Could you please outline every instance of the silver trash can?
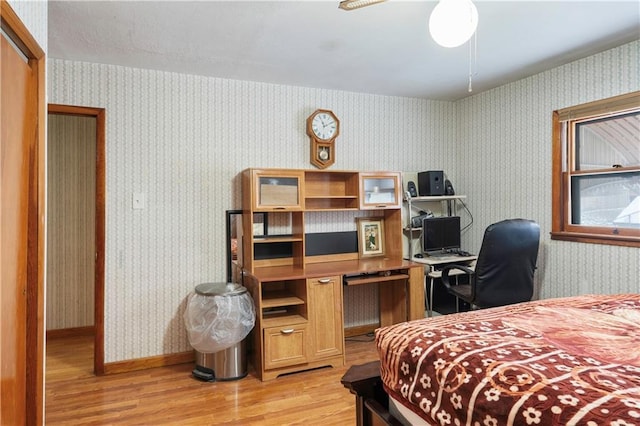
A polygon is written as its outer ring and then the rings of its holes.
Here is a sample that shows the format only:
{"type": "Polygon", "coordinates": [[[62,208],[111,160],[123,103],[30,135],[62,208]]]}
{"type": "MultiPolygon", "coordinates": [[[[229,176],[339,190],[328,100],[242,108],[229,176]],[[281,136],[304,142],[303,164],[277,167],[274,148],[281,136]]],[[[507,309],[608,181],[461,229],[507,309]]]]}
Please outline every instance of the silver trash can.
{"type": "Polygon", "coordinates": [[[202,380],[209,381],[220,380],[218,381],[235,380],[245,377],[247,373],[246,346],[246,340],[244,339],[230,348],[214,353],[203,353],[196,350],[196,355],[195,360],[196,366],[192,373],[194,377],[202,380]]]}
{"type": "MultiPolygon", "coordinates": [[[[217,352],[211,353],[206,353],[195,349],[195,368],[192,373],[195,378],[206,381],[224,381],[241,379],[247,375],[246,343],[246,339],[244,338],[231,346],[217,352]]],[[[220,283],[207,283],[199,284],[195,289],[196,295],[208,297],[218,297],[229,298],[242,297],[251,300],[246,288],[238,284],[222,282],[220,283]]],[[[222,303],[221,306],[228,307],[234,307],[239,304],[233,303],[222,303]]],[[[234,313],[225,312],[224,314],[233,317],[234,313]]],[[[224,302],[236,302],[231,300],[221,301],[224,302]]]]}

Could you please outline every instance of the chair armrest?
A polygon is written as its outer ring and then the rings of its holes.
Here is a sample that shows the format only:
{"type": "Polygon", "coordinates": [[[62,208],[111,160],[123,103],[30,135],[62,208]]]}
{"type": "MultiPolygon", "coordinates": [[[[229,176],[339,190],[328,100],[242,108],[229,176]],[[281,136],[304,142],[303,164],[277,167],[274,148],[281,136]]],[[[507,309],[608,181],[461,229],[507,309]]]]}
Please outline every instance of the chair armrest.
{"type": "Polygon", "coordinates": [[[463,271],[465,275],[471,275],[475,274],[475,271],[467,266],[463,265],[455,264],[451,264],[444,267],[441,272],[441,280],[443,284],[447,289],[451,288],[449,273],[451,270],[459,270],[463,271]]]}

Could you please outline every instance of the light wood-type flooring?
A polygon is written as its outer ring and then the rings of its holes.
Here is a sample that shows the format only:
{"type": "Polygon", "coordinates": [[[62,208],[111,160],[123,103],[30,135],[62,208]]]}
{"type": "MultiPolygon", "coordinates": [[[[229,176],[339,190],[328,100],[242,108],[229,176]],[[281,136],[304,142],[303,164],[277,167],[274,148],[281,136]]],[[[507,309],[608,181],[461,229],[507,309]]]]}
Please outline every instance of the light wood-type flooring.
{"type": "Polygon", "coordinates": [[[282,376],[272,381],[262,382],[256,378],[250,365],[248,377],[234,381],[207,383],[191,378],[193,363],[97,377],[92,374],[93,336],[51,338],[47,343],[45,405],[46,425],[195,425],[355,425],[355,397],[341,385],[340,379],[351,365],[366,363],[377,359],[375,347],[371,337],[359,336],[346,340],[346,365],[341,368],[324,368],[282,376]]]}

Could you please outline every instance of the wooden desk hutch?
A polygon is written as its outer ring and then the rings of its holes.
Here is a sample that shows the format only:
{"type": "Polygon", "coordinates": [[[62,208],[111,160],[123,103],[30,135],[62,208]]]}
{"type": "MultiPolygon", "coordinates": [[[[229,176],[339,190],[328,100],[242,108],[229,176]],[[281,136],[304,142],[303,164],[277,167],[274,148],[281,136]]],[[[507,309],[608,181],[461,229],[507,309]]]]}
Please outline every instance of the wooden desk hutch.
{"type": "MultiPolygon", "coordinates": [[[[374,172],[274,169],[246,169],[242,175],[243,202],[242,255],[243,281],[254,299],[257,315],[255,327],[251,334],[253,366],[261,380],[271,380],[282,374],[330,365],[335,367],[344,365],[343,286],[376,283],[379,288],[381,326],[424,317],[424,266],[403,259],[402,244],[401,178],[400,172],[374,172]],[[358,250],[346,252],[308,254],[311,237],[305,231],[305,212],[353,211],[368,216],[372,210],[376,216],[384,218],[385,255],[381,257],[359,258],[358,250]],[[254,235],[255,213],[285,215],[291,231],[288,235],[254,235]]],[[[334,234],[328,233],[325,239],[331,239],[334,234]]]]}

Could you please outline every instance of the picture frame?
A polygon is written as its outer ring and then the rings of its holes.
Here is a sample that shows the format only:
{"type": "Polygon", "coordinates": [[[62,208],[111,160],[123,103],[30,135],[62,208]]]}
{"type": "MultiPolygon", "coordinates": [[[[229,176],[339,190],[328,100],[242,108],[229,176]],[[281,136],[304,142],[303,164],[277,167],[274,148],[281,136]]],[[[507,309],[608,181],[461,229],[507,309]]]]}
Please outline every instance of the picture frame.
{"type": "Polygon", "coordinates": [[[362,218],[357,218],[358,250],[360,258],[384,256],[385,252],[384,225],[384,219],[381,217],[364,217],[362,218]]]}
{"type": "Polygon", "coordinates": [[[268,235],[267,212],[262,212],[260,213],[253,213],[253,233],[254,237],[265,237],[268,235]]]}

